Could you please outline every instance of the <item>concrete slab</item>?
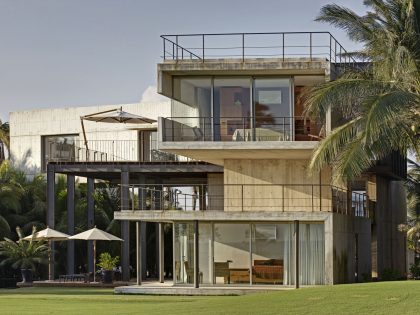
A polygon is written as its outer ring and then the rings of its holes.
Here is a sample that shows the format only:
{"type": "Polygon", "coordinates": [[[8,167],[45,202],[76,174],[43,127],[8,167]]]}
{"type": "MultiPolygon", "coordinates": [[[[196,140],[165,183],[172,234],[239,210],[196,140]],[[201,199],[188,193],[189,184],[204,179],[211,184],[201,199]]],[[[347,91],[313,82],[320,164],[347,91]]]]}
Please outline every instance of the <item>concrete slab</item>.
{"type": "Polygon", "coordinates": [[[197,288],[182,286],[173,286],[172,283],[170,285],[157,283],[155,284],[144,284],[140,286],[136,285],[130,286],[121,286],[114,289],[114,294],[127,294],[150,295],[169,295],[176,296],[180,295],[189,296],[236,296],[249,294],[273,292],[274,291],[290,290],[294,287],[276,286],[206,286],[197,288]]]}

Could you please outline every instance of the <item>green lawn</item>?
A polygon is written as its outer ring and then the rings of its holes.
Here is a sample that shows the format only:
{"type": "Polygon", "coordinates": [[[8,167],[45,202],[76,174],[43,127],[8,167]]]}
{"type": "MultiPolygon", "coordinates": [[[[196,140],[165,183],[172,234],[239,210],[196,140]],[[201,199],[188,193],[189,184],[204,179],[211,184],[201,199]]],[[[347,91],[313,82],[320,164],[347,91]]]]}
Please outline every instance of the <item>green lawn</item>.
{"type": "Polygon", "coordinates": [[[405,281],[403,282],[388,282],[329,286],[314,288],[306,288],[269,293],[265,293],[243,296],[198,297],[184,296],[168,296],[114,295],[112,289],[42,288],[6,289],[0,290],[0,314],[91,314],[184,314],[221,314],[225,315],[248,314],[260,315],[269,314],[350,314],[354,315],[365,314],[420,314],[420,281],[405,281]]]}

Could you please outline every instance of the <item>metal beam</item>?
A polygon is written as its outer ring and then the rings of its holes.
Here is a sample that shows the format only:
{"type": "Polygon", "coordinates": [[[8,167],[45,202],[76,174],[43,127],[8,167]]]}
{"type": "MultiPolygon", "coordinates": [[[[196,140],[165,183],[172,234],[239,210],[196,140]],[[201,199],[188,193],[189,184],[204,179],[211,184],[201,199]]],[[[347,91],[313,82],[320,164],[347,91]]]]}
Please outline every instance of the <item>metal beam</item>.
{"type": "MultiPolygon", "coordinates": [[[[55,172],[54,165],[48,164],[47,167],[47,222],[47,226],[53,229],[55,226],[55,172]]],[[[54,255],[52,253],[49,263],[49,280],[54,280],[54,255]]],[[[54,253],[54,242],[50,241],[50,250],[54,253]]]]}
{"type": "MultiPolygon", "coordinates": [[[[67,175],[67,233],[70,235],[74,235],[75,231],[75,175],[67,175]]],[[[74,240],[67,240],[67,274],[75,274],[75,257],[74,244],[74,240]]]]}
{"type": "MultiPolygon", "coordinates": [[[[95,223],[94,220],[94,178],[87,178],[87,225],[88,229],[89,229],[93,228],[95,223]]],[[[88,266],[88,272],[93,272],[95,271],[94,260],[93,241],[88,241],[87,244],[88,266]]]]}
{"type": "MultiPolygon", "coordinates": [[[[130,268],[129,255],[129,246],[130,242],[129,235],[130,237],[129,228],[129,221],[123,220],[125,221],[121,221],[121,237],[124,241],[122,244],[121,260],[122,270],[122,277],[123,281],[130,281],[130,271],[129,266],[130,268]]],[[[129,173],[127,168],[124,168],[121,173],[121,209],[130,209],[129,190],[129,173]]]]}

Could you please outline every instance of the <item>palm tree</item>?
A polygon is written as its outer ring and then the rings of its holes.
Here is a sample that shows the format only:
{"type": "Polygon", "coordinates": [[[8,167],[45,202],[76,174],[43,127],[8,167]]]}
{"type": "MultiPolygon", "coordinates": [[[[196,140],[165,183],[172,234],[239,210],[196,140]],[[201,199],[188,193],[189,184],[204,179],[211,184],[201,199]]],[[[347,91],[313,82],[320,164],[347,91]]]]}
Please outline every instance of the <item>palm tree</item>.
{"type": "Polygon", "coordinates": [[[3,123],[0,118],[0,162],[4,160],[6,156],[5,151],[6,153],[6,148],[8,152],[9,150],[10,138],[9,134],[10,134],[9,122],[5,122],[3,123]]]}
{"type": "Polygon", "coordinates": [[[8,161],[3,161],[0,165],[0,237],[2,238],[6,236],[10,238],[12,227],[18,218],[21,207],[20,200],[24,192],[24,189],[17,179],[16,177],[16,173],[8,161]]]}
{"type": "Polygon", "coordinates": [[[365,65],[346,71],[335,80],[313,88],[305,95],[306,114],[311,117],[325,120],[327,113],[336,113],[343,118],[339,126],[331,131],[319,144],[310,161],[310,170],[318,171],[328,164],[333,168],[334,181],[353,180],[381,159],[396,151],[406,156],[408,150],[419,156],[420,86],[420,32],[413,0],[365,0],[364,4],[371,10],[362,16],[357,14],[351,10],[334,4],[324,6],[316,20],[329,23],[346,31],[351,40],[363,44],[362,50],[351,53],[353,57],[368,61],[365,65]]]}
{"type": "MultiPolygon", "coordinates": [[[[46,264],[48,255],[48,247],[44,242],[36,241],[32,237],[30,241],[23,240],[24,236],[22,230],[17,226],[16,231],[19,237],[18,241],[14,241],[8,238],[6,238],[0,242],[0,256],[6,257],[1,261],[0,266],[11,264],[12,268],[17,269],[21,269],[22,271],[23,282],[32,282],[32,272],[38,264],[46,264]]],[[[33,227],[32,234],[36,234],[36,228],[33,227]]]]}
{"type": "Polygon", "coordinates": [[[406,184],[407,192],[407,218],[408,216],[407,224],[399,225],[399,230],[407,233],[408,248],[414,251],[416,255],[420,255],[420,247],[415,243],[420,241],[420,165],[413,161],[409,160],[411,167],[408,172],[406,184]]]}

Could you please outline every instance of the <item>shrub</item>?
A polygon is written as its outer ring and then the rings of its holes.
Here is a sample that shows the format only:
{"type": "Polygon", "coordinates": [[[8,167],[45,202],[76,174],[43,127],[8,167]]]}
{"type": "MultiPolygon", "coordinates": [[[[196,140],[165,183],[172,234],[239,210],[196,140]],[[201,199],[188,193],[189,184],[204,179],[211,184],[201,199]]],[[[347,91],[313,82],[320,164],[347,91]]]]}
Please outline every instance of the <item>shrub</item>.
{"type": "Polygon", "coordinates": [[[113,270],[116,266],[119,260],[119,256],[113,257],[107,252],[100,254],[99,263],[98,262],[97,266],[105,270],[113,270]]]}

